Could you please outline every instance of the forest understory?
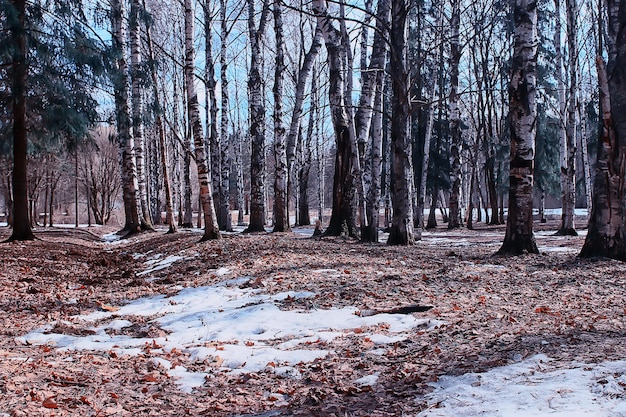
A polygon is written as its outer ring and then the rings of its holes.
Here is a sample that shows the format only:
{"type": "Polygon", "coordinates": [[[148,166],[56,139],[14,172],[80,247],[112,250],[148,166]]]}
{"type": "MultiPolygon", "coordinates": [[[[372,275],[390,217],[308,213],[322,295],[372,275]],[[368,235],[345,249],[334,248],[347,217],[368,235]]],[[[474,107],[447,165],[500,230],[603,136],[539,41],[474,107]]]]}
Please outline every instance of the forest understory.
{"type": "MultiPolygon", "coordinates": [[[[494,256],[504,237],[504,226],[480,226],[475,230],[446,230],[444,224],[411,247],[390,247],[334,238],[316,239],[301,233],[226,235],[221,240],[199,243],[200,233],[183,230],[176,234],[146,233],[113,243],[101,241],[101,236],[115,230],[103,228],[80,229],[36,228],[37,241],[0,244],[0,416],[196,416],[414,416],[432,406],[425,397],[440,376],[481,372],[543,353],[552,359],[552,368],[567,367],[573,362],[593,363],[623,359],[626,342],[625,332],[626,264],[608,259],[586,260],[576,258],[585,238],[552,236],[558,225],[552,220],[546,224],[535,223],[537,240],[542,254],[513,257],[494,256]],[[385,325],[340,330],[341,335],[329,341],[316,340],[297,346],[301,349],[327,349],[325,357],[295,364],[298,378],[274,372],[275,363],[258,372],[235,372],[216,360],[194,361],[189,349],[163,350],[157,341],[168,335],[151,317],[132,317],[136,324],[115,331],[150,340],[138,355],[119,354],[114,350],[61,350],[49,343],[30,343],[24,336],[49,324],[51,332],[74,336],[91,335],[93,325],[77,316],[99,311],[113,313],[131,300],[161,294],[171,297],[184,288],[210,286],[226,279],[246,277],[241,285],[270,295],[288,291],[310,291],[313,297],[286,297],[278,304],[281,310],[311,311],[351,306],[371,314],[411,305],[434,306],[430,311],[411,313],[418,319],[431,319],[430,324],[405,331],[403,340],[381,345],[365,334],[386,334],[385,325]],[[187,393],[155,358],[166,358],[169,362],[211,374],[202,385],[187,393]],[[184,252],[185,258],[145,274],[147,254],[166,257],[184,252]],[[376,374],[375,384],[354,382],[376,374]]],[[[213,346],[219,351],[219,345],[244,341],[216,340],[213,346]]],[[[10,229],[1,228],[0,239],[7,239],[10,229]]]]}

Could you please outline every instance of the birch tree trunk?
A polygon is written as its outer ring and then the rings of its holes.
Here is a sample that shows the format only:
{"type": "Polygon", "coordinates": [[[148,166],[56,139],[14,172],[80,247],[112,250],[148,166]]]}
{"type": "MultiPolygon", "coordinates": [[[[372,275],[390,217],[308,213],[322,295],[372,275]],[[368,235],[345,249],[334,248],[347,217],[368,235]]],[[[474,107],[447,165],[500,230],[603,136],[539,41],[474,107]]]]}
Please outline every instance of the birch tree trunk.
{"type": "Polygon", "coordinates": [[[188,112],[194,140],[195,152],[195,157],[198,174],[200,200],[201,206],[204,216],[204,223],[205,227],[203,236],[201,240],[218,239],[221,237],[213,203],[210,172],[207,165],[207,157],[205,147],[203,131],[198,108],[198,99],[195,87],[194,60],[195,52],[193,44],[194,26],[194,13],[192,5],[192,0],[184,0],[185,22],[185,72],[188,112]]]}
{"type": "Polygon", "coordinates": [[[117,137],[121,155],[122,186],[125,215],[125,224],[123,231],[129,233],[139,232],[141,228],[141,222],[139,217],[137,193],[137,178],[134,154],[134,142],[131,133],[131,120],[128,102],[128,82],[127,75],[128,71],[125,50],[126,33],[124,25],[124,8],[120,0],[110,0],[111,7],[110,14],[113,46],[115,57],[115,66],[112,81],[114,88],[115,103],[117,126],[117,137]]]}
{"type": "Polygon", "coordinates": [[[251,185],[250,192],[250,220],[246,232],[264,232],[265,220],[266,216],[265,193],[266,158],[265,151],[265,111],[263,91],[263,84],[261,76],[261,69],[263,65],[263,54],[261,50],[261,44],[269,14],[268,0],[264,0],[258,27],[255,22],[255,0],[247,0],[248,8],[248,26],[251,56],[248,78],[250,136],[252,142],[251,151],[250,181],[251,185]]]}
{"type": "MultiPolygon", "coordinates": [[[[174,212],[173,195],[171,183],[171,179],[170,166],[171,162],[168,156],[165,132],[165,128],[163,118],[163,109],[156,71],[154,50],[150,27],[146,27],[146,35],[149,57],[151,62],[150,69],[150,73],[155,104],[155,112],[158,140],[159,155],[161,164],[163,179],[163,183],[165,191],[166,215],[166,223],[168,226],[168,233],[176,233],[176,226],[174,212]]],[[[145,9],[145,0],[143,4],[145,9]]]]}
{"type": "MultiPolygon", "coordinates": [[[[378,234],[380,205],[382,191],[381,182],[382,177],[383,149],[383,83],[381,78],[381,82],[377,85],[377,89],[374,101],[374,113],[371,126],[371,141],[369,158],[371,183],[367,195],[367,208],[366,212],[369,217],[367,224],[370,231],[362,233],[367,233],[370,242],[378,242],[379,238],[378,234]]],[[[380,78],[384,77],[382,73],[380,78]]]]}
{"type": "Polygon", "coordinates": [[[356,219],[357,201],[356,197],[355,170],[354,164],[358,161],[358,155],[354,153],[353,144],[356,144],[355,131],[348,100],[345,94],[346,90],[346,72],[350,72],[345,67],[346,46],[342,38],[342,34],[333,24],[332,18],[328,12],[326,0],[313,0],[312,9],[317,18],[317,22],[322,32],[327,49],[329,72],[329,99],[331,115],[335,136],[336,151],[335,156],[335,171],[333,179],[333,197],[331,218],[329,225],[324,234],[331,236],[347,235],[351,237],[358,238],[356,219]]]}
{"type": "Polygon", "coordinates": [[[532,214],[533,200],[534,150],[535,146],[537,113],[536,94],[537,21],[537,3],[533,0],[516,0],[514,6],[514,50],[509,88],[509,101],[511,148],[510,162],[508,214],[505,239],[497,254],[517,255],[525,253],[539,253],[533,233],[533,219],[532,214]]]}
{"type": "Polygon", "coordinates": [[[406,22],[407,12],[405,0],[392,0],[391,11],[390,50],[390,66],[393,96],[391,128],[392,166],[392,194],[393,216],[387,244],[392,245],[410,245],[414,243],[412,192],[412,174],[411,141],[409,131],[410,99],[409,92],[409,81],[406,66],[406,22]]]}
{"type": "MultiPolygon", "coordinates": [[[[366,168],[366,145],[370,136],[370,132],[374,113],[374,103],[376,95],[382,91],[383,80],[387,49],[386,40],[389,25],[390,5],[389,0],[378,0],[376,26],[369,66],[362,75],[361,84],[362,90],[355,119],[357,141],[363,175],[363,184],[364,192],[367,193],[365,214],[361,221],[361,240],[367,242],[374,242],[378,241],[377,225],[372,227],[371,221],[377,213],[373,215],[367,211],[367,207],[373,208],[372,204],[367,204],[367,196],[374,197],[369,191],[373,188],[371,170],[366,168]],[[364,174],[369,170],[369,175],[364,174]]],[[[375,132],[382,135],[382,127],[375,132]]],[[[376,186],[380,187],[380,178],[376,186]]],[[[375,140],[381,141],[382,137],[375,140]]]]}
{"type": "Polygon", "coordinates": [[[561,166],[562,184],[562,217],[560,229],[557,232],[558,235],[566,235],[577,236],[574,219],[575,213],[575,182],[576,178],[575,173],[577,142],[576,138],[577,126],[576,110],[578,105],[577,101],[578,77],[578,51],[577,32],[578,28],[577,21],[577,4],[576,0],[566,0],[567,33],[569,71],[569,85],[568,94],[565,157],[566,164],[561,166]]]}
{"type": "Polygon", "coordinates": [[[230,212],[230,179],[231,165],[229,153],[230,147],[229,124],[229,113],[230,109],[229,104],[229,92],[227,72],[228,67],[227,46],[228,36],[229,32],[227,24],[227,0],[220,0],[221,31],[220,66],[221,96],[221,131],[220,135],[221,149],[220,157],[221,173],[220,199],[219,218],[224,219],[225,230],[232,230],[232,220],[230,212]]]}
{"type": "Polygon", "coordinates": [[[581,134],[579,140],[579,145],[581,152],[581,156],[583,168],[585,186],[585,190],[587,213],[589,217],[591,213],[592,203],[592,194],[591,179],[589,161],[588,153],[587,148],[588,141],[587,140],[587,122],[586,118],[584,114],[584,110],[580,110],[580,114],[579,118],[581,121],[581,134]]]}
{"type": "Polygon", "coordinates": [[[274,127],[274,147],[275,169],[274,194],[274,225],[273,232],[285,232],[290,230],[290,225],[287,195],[287,180],[288,174],[285,135],[285,130],[282,119],[283,115],[282,100],[283,102],[283,90],[285,66],[284,61],[284,49],[282,11],[280,2],[276,1],[273,7],[275,39],[276,43],[276,50],[274,80],[273,94],[274,98],[274,111],[273,115],[274,127]]]}
{"type": "Polygon", "coordinates": [[[626,261],[626,184],[624,180],[626,171],[626,33],[623,29],[626,25],[626,2],[617,0],[607,0],[608,22],[607,28],[608,62],[606,69],[601,56],[597,56],[598,77],[600,85],[600,100],[602,119],[602,130],[599,143],[594,184],[593,205],[587,236],[580,257],[590,257],[601,256],[626,261]]]}
{"type": "Polygon", "coordinates": [[[132,0],[130,12],[130,35],[131,57],[131,86],[132,94],[131,98],[132,108],[132,126],[134,142],[134,152],[136,163],[138,190],[137,196],[139,201],[139,205],[141,209],[140,218],[142,229],[149,230],[153,230],[152,220],[149,208],[146,177],[145,158],[145,139],[144,134],[142,85],[143,81],[141,47],[140,30],[140,15],[142,7],[140,0],[132,0]]]}
{"type": "MultiPolygon", "coordinates": [[[[183,201],[182,200],[183,213],[181,225],[184,228],[193,228],[192,196],[191,175],[190,167],[191,163],[191,138],[188,127],[188,123],[186,123],[186,119],[183,116],[183,129],[184,133],[183,146],[183,201]]],[[[173,100],[174,128],[177,129],[179,125],[178,120],[179,114],[178,110],[179,96],[179,92],[176,74],[173,77],[173,100]]],[[[185,94],[183,94],[183,108],[187,107],[186,106],[185,94]]],[[[182,83],[186,86],[185,82],[182,83]]]]}
{"type": "Polygon", "coordinates": [[[460,42],[460,0],[453,0],[452,6],[450,44],[450,86],[449,105],[450,127],[451,144],[450,151],[450,177],[451,189],[449,202],[450,212],[448,225],[448,229],[452,229],[460,227],[460,207],[459,203],[461,179],[461,162],[460,158],[461,144],[460,114],[458,89],[459,85],[459,66],[462,52],[460,42]]]}
{"type": "Polygon", "coordinates": [[[294,172],[294,164],[296,157],[296,143],[302,120],[305,92],[307,81],[310,76],[316,58],[321,48],[321,42],[322,34],[318,24],[315,30],[313,39],[308,51],[305,54],[297,76],[294,107],[287,136],[286,149],[286,157],[288,177],[287,183],[287,195],[285,204],[288,206],[290,199],[290,191],[292,187],[294,172]]]}

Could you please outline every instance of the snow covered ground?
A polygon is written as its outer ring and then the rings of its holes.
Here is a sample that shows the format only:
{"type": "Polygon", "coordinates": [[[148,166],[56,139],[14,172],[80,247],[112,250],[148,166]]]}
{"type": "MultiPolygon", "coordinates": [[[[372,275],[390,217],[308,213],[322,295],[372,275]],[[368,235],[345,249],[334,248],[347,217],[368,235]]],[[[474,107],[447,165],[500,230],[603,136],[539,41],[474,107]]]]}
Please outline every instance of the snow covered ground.
{"type": "Polygon", "coordinates": [[[428,397],[429,408],[417,415],[421,417],[433,417],[437,416],[456,417],[488,416],[493,417],[531,417],[544,416],[577,417],[587,416],[602,417],[626,417],[626,361],[608,362],[596,364],[572,364],[569,369],[560,369],[553,365],[551,360],[544,355],[537,355],[524,361],[507,366],[496,368],[481,374],[471,373],[456,377],[443,377],[433,385],[435,389],[428,397]]]}
{"type": "MultiPolygon", "coordinates": [[[[385,346],[406,339],[407,331],[418,326],[428,327],[440,323],[436,320],[418,319],[410,315],[392,314],[380,314],[360,318],[356,308],[297,310],[280,309],[280,304],[291,299],[313,297],[314,293],[293,291],[270,295],[249,285],[251,277],[240,277],[226,280],[216,285],[193,288],[181,288],[177,294],[169,297],[163,295],[139,299],[120,307],[104,306],[102,311],[75,317],[61,324],[67,326],[87,325],[87,332],[80,335],[55,333],[55,322],[19,338],[20,343],[44,344],[66,350],[90,350],[113,351],[119,354],[138,355],[147,349],[158,355],[154,365],[165,368],[169,375],[177,379],[182,390],[189,391],[200,385],[216,371],[236,373],[256,372],[267,369],[282,375],[299,378],[298,364],[309,362],[327,356],[332,350],[332,341],[347,334],[356,334],[360,337],[367,338],[374,344],[373,353],[386,352],[385,346]],[[165,356],[175,350],[189,352],[191,362],[198,364],[208,364],[204,372],[191,372],[181,365],[174,365],[165,356]],[[139,326],[148,327],[152,322],[168,334],[160,337],[134,337],[123,330],[139,326]],[[148,325],[137,317],[152,318],[148,325]]],[[[145,261],[146,269],[137,275],[150,280],[150,273],[166,268],[183,257],[164,257],[153,254],[145,261]]],[[[354,382],[360,385],[375,384],[375,375],[354,382]]],[[[232,273],[223,267],[213,272],[218,276],[226,276],[232,273]]]]}

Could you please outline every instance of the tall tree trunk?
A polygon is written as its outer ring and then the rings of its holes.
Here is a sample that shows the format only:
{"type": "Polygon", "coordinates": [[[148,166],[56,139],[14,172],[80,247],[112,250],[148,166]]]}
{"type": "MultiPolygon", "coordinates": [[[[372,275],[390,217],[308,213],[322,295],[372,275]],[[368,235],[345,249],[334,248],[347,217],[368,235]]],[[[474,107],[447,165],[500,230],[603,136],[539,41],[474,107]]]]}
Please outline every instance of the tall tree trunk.
{"type": "Polygon", "coordinates": [[[138,187],[134,151],[134,141],[131,132],[131,119],[128,104],[128,94],[127,63],[124,45],[126,40],[124,21],[124,11],[122,2],[118,0],[112,0],[110,15],[111,21],[113,46],[115,57],[115,71],[112,76],[115,93],[115,102],[117,125],[117,138],[121,154],[123,199],[125,211],[125,221],[124,232],[135,233],[141,229],[141,223],[138,205],[137,191],[138,187]]]}
{"type": "Polygon", "coordinates": [[[328,236],[335,236],[346,235],[357,238],[358,234],[356,218],[357,204],[356,193],[355,162],[358,162],[358,154],[354,153],[356,142],[354,125],[348,97],[346,97],[346,72],[350,72],[345,66],[346,46],[342,34],[333,24],[333,19],[329,14],[325,0],[314,0],[311,5],[324,38],[327,50],[329,71],[329,99],[331,115],[335,136],[335,171],[333,179],[333,188],[332,211],[329,225],[324,234],[328,236]]]}
{"type": "Polygon", "coordinates": [[[134,143],[134,152],[136,163],[138,190],[137,196],[141,210],[140,219],[142,229],[153,230],[152,222],[148,202],[148,196],[146,180],[145,155],[145,144],[143,114],[143,90],[142,85],[143,81],[140,30],[140,22],[142,10],[142,6],[139,0],[131,0],[130,20],[131,72],[131,81],[132,124],[134,143]]]}
{"type": "Polygon", "coordinates": [[[409,245],[414,243],[413,227],[411,143],[409,128],[410,102],[408,73],[406,67],[406,22],[407,12],[405,0],[392,0],[391,13],[390,48],[390,62],[393,96],[391,130],[392,164],[392,199],[393,211],[392,222],[387,243],[391,245],[409,245]]]}
{"type": "Polygon", "coordinates": [[[265,195],[266,159],[265,130],[265,110],[261,72],[264,56],[261,50],[261,44],[269,14],[268,0],[264,0],[258,27],[255,22],[255,0],[247,0],[248,6],[248,25],[251,56],[248,78],[250,136],[252,143],[250,174],[250,221],[246,232],[260,232],[265,231],[266,210],[265,195]]]}
{"type": "Polygon", "coordinates": [[[516,255],[526,253],[539,253],[533,233],[533,194],[534,156],[537,114],[536,95],[537,20],[537,3],[533,0],[516,0],[514,6],[514,49],[509,90],[510,133],[511,141],[509,201],[505,240],[497,253],[516,255]]]}
{"type": "Polygon", "coordinates": [[[283,90],[285,66],[284,61],[284,51],[283,30],[282,11],[280,2],[275,2],[273,8],[276,50],[273,95],[274,99],[274,111],[273,115],[274,127],[274,148],[275,170],[274,193],[274,232],[284,232],[290,230],[290,226],[287,195],[287,179],[288,175],[285,136],[285,128],[282,121],[283,115],[283,90]]]}
{"type": "Polygon", "coordinates": [[[581,156],[583,168],[585,187],[586,206],[588,217],[591,213],[592,203],[592,194],[591,179],[589,161],[587,146],[588,143],[587,138],[587,120],[584,114],[584,110],[580,110],[581,130],[581,134],[579,138],[579,145],[581,152],[581,156]]]}
{"type": "Polygon", "coordinates": [[[13,138],[13,229],[9,241],[15,241],[34,240],[34,235],[31,228],[28,212],[27,148],[26,97],[26,88],[28,69],[28,49],[26,29],[26,0],[11,0],[17,15],[15,20],[10,21],[11,39],[13,50],[12,62],[11,66],[12,76],[13,138]]]}
{"type": "Polygon", "coordinates": [[[199,114],[198,105],[198,99],[195,87],[194,60],[195,54],[193,43],[194,27],[194,15],[192,5],[192,0],[184,0],[185,22],[185,72],[189,119],[191,124],[192,132],[194,140],[195,152],[195,158],[198,172],[199,190],[199,196],[201,207],[204,217],[204,233],[201,240],[218,239],[221,237],[218,226],[212,197],[210,172],[207,165],[207,158],[203,130],[199,114]]]}
{"type": "MultiPolygon", "coordinates": [[[[168,226],[168,233],[176,233],[176,226],[174,212],[173,196],[171,182],[170,166],[171,162],[168,157],[164,124],[163,119],[163,110],[157,77],[154,51],[150,27],[146,27],[146,36],[149,56],[151,64],[150,71],[155,107],[155,112],[158,140],[159,154],[163,178],[163,183],[165,191],[166,215],[166,223],[168,226]]],[[[145,0],[143,4],[145,9],[145,0]]]]}
{"type": "Polygon", "coordinates": [[[381,193],[381,176],[382,172],[383,132],[383,111],[382,107],[383,95],[383,80],[378,84],[374,102],[374,113],[372,122],[370,135],[371,139],[369,163],[371,167],[370,170],[371,182],[367,196],[367,208],[366,212],[369,217],[367,222],[369,231],[361,233],[367,234],[370,242],[378,242],[379,238],[378,234],[381,193]]]}
{"type": "MultiPolygon", "coordinates": [[[[362,73],[362,90],[355,119],[358,149],[363,173],[370,172],[363,176],[363,191],[369,195],[372,184],[371,171],[365,166],[372,161],[366,161],[366,145],[370,136],[372,121],[375,116],[374,109],[374,102],[377,94],[381,91],[382,87],[385,65],[387,48],[386,46],[389,23],[390,5],[389,0],[379,0],[377,8],[376,29],[374,37],[370,62],[366,72],[362,73]]],[[[378,241],[377,226],[372,227],[370,222],[373,216],[367,209],[370,205],[366,201],[366,208],[361,215],[366,218],[361,218],[361,241],[374,242],[378,241]]],[[[379,180],[376,186],[381,186],[379,180]]],[[[378,133],[383,134],[379,128],[378,133]]]]}
{"type": "Polygon", "coordinates": [[[227,43],[229,31],[227,25],[227,0],[220,0],[221,31],[220,66],[221,96],[221,125],[220,140],[221,144],[220,151],[220,163],[221,169],[220,176],[221,180],[220,189],[220,204],[218,217],[222,220],[220,224],[224,224],[225,230],[232,231],[232,220],[230,212],[230,157],[229,153],[230,147],[229,124],[229,96],[227,70],[228,66],[227,47],[227,43]]]}
{"type": "MultiPolygon", "coordinates": [[[[183,156],[183,199],[181,206],[183,210],[183,216],[179,216],[182,228],[193,228],[192,190],[191,179],[191,135],[189,131],[188,124],[185,117],[183,117],[183,127],[184,137],[182,146],[183,156]]],[[[178,120],[179,116],[178,107],[179,99],[178,97],[179,93],[176,74],[173,78],[173,104],[174,128],[177,129],[179,125],[178,120]]],[[[186,107],[185,93],[182,94],[184,110],[186,107]]],[[[186,84],[183,77],[183,90],[186,90],[186,84]]]]}
{"type": "Polygon", "coordinates": [[[205,4],[203,5],[205,24],[205,84],[206,106],[207,140],[210,150],[210,155],[207,162],[211,170],[212,186],[212,194],[215,212],[217,216],[217,220],[220,230],[232,230],[232,227],[228,210],[223,210],[224,206],[228,207],[228,197],[223,189],[222,173],[224,169],[228,169],[228,167],[223,167],[222,154],[223,142],[224,138],[218,133],[218,111],[216,91],[217,82],[215,78],[215,70],[213,62],[212,35],[213,11],[209,0],[205,0],[205,4]],[[227,201],[222,201],[224,197],[227,201]]]}
{"type": "Polygon", "coordinates": [[[568,235],[577,236],[574,223],[575,209],[575,179],[576,146],[577,146],[576,135],[577,126],[576,121],[578,77],[578,67],[577,62],[578,58],[577,31],[577,5],[576,0],[566,0],[567,32],[569,71],[569,82],[567,112],[566,137],[564,153],[561,157],[565,164],[561,164],[562,188],[562,216],[560,229],[557,232],[558,235],[568,235]]]}
{"type": "Polygon", "coordinates": [[[294,176],[294,164],[296,157],[296,145],[302,119],[306,85],[311,73],[316,58],[321,48],[321,42],[322,34],[318,24],[315,30],[313,39],[308,51],[305,54],[300,68],[298,72],[295,90],[295,101],[286,142],[286,151],[288,178],[286,205],[288,205],[290,200],[289,195],[292,185],[292,179],[294,176]]]}
{"type": "Polygon", "coordinates": [[[601,55],[597,57],[598,76],[600,87],[600,103],[602,118],[602,131],[599,140],[593,195],[593,205],[586,240],[580,254],[581,257],[601,256],[626,261],[626,184],[624,180],[626,173],[626,94],[626,33],[623,29],[626,25],[626,2],[616,0],[607,0],[608,22],[607,28],[608,52],[608,63],[606,69],[601,55]]]}
{"type": "Polygon", "coordinates": [[[459,66],[462,52],[460,42],[460,0],[453,0],[452,5],[450,48],[450,94],[449,98],[450,126],[451,145],[450,150],[450,176],[451,188],[449,205],[450,211],[448,229],[452,229],[460,227],[460,207],[459,203],[461,179],[461,162],[460,158],[461,146],[461,139],[460,116],[458,86],[459,88],[459,66]]]}

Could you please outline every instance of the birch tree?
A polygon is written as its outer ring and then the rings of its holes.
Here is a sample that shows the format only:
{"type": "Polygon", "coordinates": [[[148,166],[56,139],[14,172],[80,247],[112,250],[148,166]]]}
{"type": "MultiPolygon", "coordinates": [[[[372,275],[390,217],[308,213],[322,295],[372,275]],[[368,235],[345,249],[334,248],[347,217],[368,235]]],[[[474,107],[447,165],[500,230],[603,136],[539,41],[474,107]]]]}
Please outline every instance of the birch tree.
{"type": "Polygon", "coordinates": [[[514,47],[509,88],[510,144],[510,161],[508,214],[504,241],[498,253],[506,254],[539,253],[533,233],[532,200],[537,111],[536,96],[537,20],[537,3],[533,0],[516,0],[513,7],[514,31],[514,47]]]}
{"type": "Polygon", "coordinates": [[[145,157],[145,144],[143,114],[143,87],[144,79],[142,64],[141,42],[140,35],[140,25],[142,6],[139,0],[132,0],[131,3],[129,24],[130,30],[131,68],[130,67],[131,79],[131,89],[132,93],[131,97],[132,111],[132,131],[134,143],[134,154],[136,163],[137,179],[137,195],[141,211],[140,215],[141,227],[144,229],[153,229],[152,221],[149,208],[146,178],[145,157]]]}
{"type": "Polygon", "coordinates": [[[245,232],[258,232],[265,231],[265,217],[266,213],[265,200],[265,172],[266,168],[265,143],[265,109],[263,93],[263,84],[261,76],[261,69],[263,65],[264,56],[261,50],[261,45],[269,15],[269,7],[268,0],[263,0],[261,15],[257,26],[255,15],[255,0],[247,0],[248,8],[248,28],[250,47],[250,63],[248,77],[249,116],[250,124],[249,128],[251,141],[250,192],[250,220],[245,232]]]}
{"type": "Polygon", "coordinates": [[[459,103],[460,98],[458,93],[459,83],[459,66],[461,57],[460,32],[460,0],[452,0],[452,7],[450,41],[450,84],[449,107],[451,145],[450,150],[450,177],[451,189],[449,201],[450,212],[449,216],[448,229],[452,229],[460,227],[460,207],[459,202],[461,187],[461,162],[460,158],[461,146],[460,112],[459,103]]]}
{"type": "Polygon", "coordinates": [[[282,9],[280,0],[274,3],[273,10],[276,54],[275,59],[273,96],[274,98],[274,111],[273,115],[274,129],[274,148],[275,170],[274,193],[274,232],[284,232],[290,230],[290,226],[287,195],[287,161],[285,137],[285,128],[283,122],[283,98],[285,63],[284,62],[284,51],[282,9]]]}
{"type": "Polygon", "coordinates": [[[195,150],[195,158],[197,167],[201,208],[204,216],[204,233],[201,240],[218,239],[221,237],[218,226],[213,202],[212,193],[211,175],[207,163],[207,154],[205,148],[203,129],[199,113],[198,99],[195,87],[194,61],[195,57],[195,51],[193,43],[194,33],[194,11],[192,5],[192,0],[184,0],[185,30],[185,63],[184,68],[186,84],[187,102],[187,109],[193,137],[195,150]]]}
{"type": "Polygon", "coordinates": [[[230,213],[230,160],[229,153],[230,145],[229,126],[230,122],[229,117],[229,90],[227,72],[228,66],[227,45],[229,33],[229,29],[227,23],[227,0],[220,0],[221,37],[220,58],[221,107],[220,134],[220,163],[221,167],[220,178],[220,198],[219,217],[224,225],[226,230],[232,230],[232,221],[230,213]]]}
{"type": "MultiPolygon", "coordinates": [[[[146,32],[147,46],[150,62],[150,74],[155,105],[155,115],[158,139],[158,147],[164,185],[166,209],[166,223],[168,226],[168,233],[172,233],[176,232],[176,226],[174,212],[173,194],[171,180],[170,161],[168,157],[162,104],[157,75],[155,59],[154,48],[150,26],[146,26],[146,32]]],[[[145,9],[145,0],[143,6],[145,9]]]]}
{"type": "Polygon", "coordinates": [[[569,77],[569,84],[567,102],[567,113],[565,133],[565,140],[561,148],[561,173],[562,195],[562,216],[560,229],[556,231],[558,235],[577,235],[574,219],[575,213],[575,170],[577,143],[577,119],[576,114],[577,110],[578,82],[578,50],[577,33],[578,29],[577,20],[577,0],[566,0],[567,34],[569,77]]]}
{"type": "MultiPolygon", "coordinates": [[[[355,117],[355,121],[358,149],[363,173],[370,171],[362,180],[364,191],[367,197],[374,198],[376,192],[370,193],[371,188],[375,186],[380,187],[380,178],[377,179],[377,183],[373,184],[373,175],[371,169],[365,170],[366,164],[366,145],[370,137],[375,141],[374,145],[378,147],[383,137],[374,137],[374,135],[382,135],[382,126],[372,130],[373,119],[376,117],[374,105],[376,95],[381,93],[387,52],[387,38],[389,24],[390,4],[389,0],[380,0],[377,7],[376,24],[369,66],[363,72],[361,81],[362,89],[358,107],[355,117]]],[[[361,214],[361,241],[378,242],[377,227],[372,225],[374,218],[378,216],[378,212],[370,213],[368,209],[374,209],[373,204],[365,202],[366,208],[361,214]]],[[[380,155],[376,162],[370,161],[372,165],[380,162],[380,155]]],[[[381,175],[379,166],[376,174],[381,175]]],[[[379,153],[378,148],[374,152],[379,153]]]]}
{"type": "MultiPolygon", "coordinates": [[[[321,42],[322,34],[319,25],[315,28],[313,39],[309,48],[304,55],[302,62],[297,75],[295,91],[295,100],[286,141],[286,158],[288,178],[287,181],[287,196],[285,204],[289,204],[290,191],[293,187],[293,179],[295,175],[294,168],[296,157],[297,140],[301,127],[306,88],[307,83],[312,71],[313,66],[321,48],[321,42]]],[[[304,43],[304,34],[301,30],[301,42],[304,43]]]]}
{"type": "Polygon", "coordinates": [[[329,101],[333,128],[335,135],[335,171],[333,179],[333,191],[331,219],[329,225],[324,234],[333,236],[346,235],[356,238],[358,234],[356,222],[357,198],[356,200],[355,162],[358,163],[358,156],[355,152],[356,143],[354,123],[349,105],[349,100],[346,96],[347,75],[350,71],[345,67],[347,52],[342,32],[334,26],[333,19],[329,14],[326,0],[312,0],[312,10],[316,17],[326,45],[329,70],[329,101]]]}
{"type": "Polygon", "coordinates": [[[393,210],[392,221],[388,241],[388,245],[410,245],[414,243],[412,192],[412,170],[411,143],[409,131],[410,100],[409,91],[409,79],[406,67],[406,28],[407,6],[405,0],[391,0],[390,58],[390,70],[393,95],[391,128],[392,168],[392,200],[393,210]]]}
{"type": "Polygon", "coordinates": [[[602,126],[599,140],[593,194],[593,204],[586,241],[580,253],[580,257],[595,257],[599,256],[626,261],[626,184],[624,180],[626,173],[626,94],[626,38],[624,30],[626,26],[626,2],[622,0],[606,0],[606,6],[608,17],[606,30],[607,36],[608,62],[605,67],[603,59],[600,55],[596,58],[600,91],[600,106],[602,118],[602,126]]]}
{"type": "Polygon", "coordinates": [[[110,14],[114,60],[114,67],[112,77],[114,90],[116,118],[117,122],[117,139],[121,155],[122,186],[125,215],[125,224],[123,231],[133,233],[141,230],[137,193],[138,188],[134,152],[134,141],[131,132],[131,120],[128,102],[128,83],[127,74],[128,70],[125,51],[126,33],[124,22],[124,12],[123,3],[119,0],[110,0],[110,14]]]}

